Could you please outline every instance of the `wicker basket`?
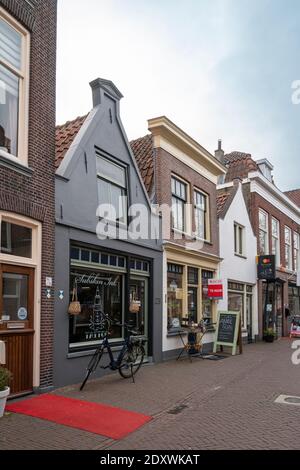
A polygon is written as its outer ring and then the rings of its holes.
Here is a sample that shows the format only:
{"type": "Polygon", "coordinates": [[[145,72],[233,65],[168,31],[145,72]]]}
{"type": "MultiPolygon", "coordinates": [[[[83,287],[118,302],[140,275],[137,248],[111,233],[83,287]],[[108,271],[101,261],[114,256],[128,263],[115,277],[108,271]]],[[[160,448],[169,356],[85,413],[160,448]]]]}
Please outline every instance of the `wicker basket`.
{"type": "Polygon", "coordinates": [[[77,290],[78,289],[74,288],[72,294],[72,300],[69,305],[68,312],[71,315],[75,316],[80,314],[81,312],[81,306],[77,296],[77,290]]]}

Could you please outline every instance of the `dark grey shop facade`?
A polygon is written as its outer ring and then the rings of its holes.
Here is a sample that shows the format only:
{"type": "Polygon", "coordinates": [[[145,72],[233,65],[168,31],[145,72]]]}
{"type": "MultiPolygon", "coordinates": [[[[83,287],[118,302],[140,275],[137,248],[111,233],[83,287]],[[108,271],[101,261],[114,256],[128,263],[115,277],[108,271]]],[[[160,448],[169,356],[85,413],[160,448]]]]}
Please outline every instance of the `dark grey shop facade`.
{"type": "MultiPolygon", "coordinates": [[[[101,341],[102,334],[95,306],[99,304],[115,323],[129,323],[148,338],[147,349],[148,362],[159,362],[162,358],[162,261],[161,240],[150,238],[150,223],[155,217],[151,212],[150,203],[131,152],[119,115],[119,102],[122,96],[113,83],[106,80],[98,79],[91,83],[93,94],[93,110],[87,115],[57,128],[56,215],[55,305],[54,387],[81,382],[90,356],[101,341]],[[114,204],[118,200],[126,202],[116,203],[117,228],[123,232],[131,220],[127,209],[134,204],[141,204],[147,211],[149,227],[149,237],[141,239],[99,238],[95,232],[99,220],[98,205],[108,203],[114,204]],[[80,315],[69,315],[68,308],[75,291],[82,309],[80,315]]],[[[111,325],[110,340],[117,350],[121,345],[125,332],[123,327],[111,325]]],[[[100,376],[104,371],[99,368],[94,377],[100,376]]]]}

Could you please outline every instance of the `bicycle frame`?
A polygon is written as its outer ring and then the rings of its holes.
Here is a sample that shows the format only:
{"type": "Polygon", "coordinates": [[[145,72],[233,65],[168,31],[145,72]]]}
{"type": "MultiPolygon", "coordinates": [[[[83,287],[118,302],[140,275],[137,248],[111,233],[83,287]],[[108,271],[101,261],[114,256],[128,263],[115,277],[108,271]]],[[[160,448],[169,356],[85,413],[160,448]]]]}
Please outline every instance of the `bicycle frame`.
{"type": "Polygon", "coordinates": [[[106,336],[102,344],[102,350],[107,350],[109,356],[110,362],[108,366],[102,367],[104,369],[109,368],[114,371],[118,369],[120,366],[124,353],[128,348],[129,344],[128,338],[125,338],[123,346],[116,359],[115,358],[113,354],[113,352],[107,336],[106,336]]]}

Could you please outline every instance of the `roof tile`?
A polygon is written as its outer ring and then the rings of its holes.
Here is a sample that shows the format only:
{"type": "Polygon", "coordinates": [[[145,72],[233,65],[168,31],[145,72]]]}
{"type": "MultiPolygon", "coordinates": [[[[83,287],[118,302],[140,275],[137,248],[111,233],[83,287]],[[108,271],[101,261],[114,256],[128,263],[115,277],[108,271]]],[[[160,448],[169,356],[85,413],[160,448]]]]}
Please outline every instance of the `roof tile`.
{"type": "Polygon", "coordinates": [[[71,145],[87,117],[87,115],[80,117],[78,117],[72,121],[68,121],[64,124],[56,127],[56,149],[55,164],[56,168],[58,168],[71,145]]]}
{"type": "Polygon", "coordinates": [[[153,138],[151,134],[145,136],[137,139],[130,142],[130,145],[137,163],[139,169],[146,188],[147,192],[150,193],[152,188],[154,176],[153,146],[153,138]]]}

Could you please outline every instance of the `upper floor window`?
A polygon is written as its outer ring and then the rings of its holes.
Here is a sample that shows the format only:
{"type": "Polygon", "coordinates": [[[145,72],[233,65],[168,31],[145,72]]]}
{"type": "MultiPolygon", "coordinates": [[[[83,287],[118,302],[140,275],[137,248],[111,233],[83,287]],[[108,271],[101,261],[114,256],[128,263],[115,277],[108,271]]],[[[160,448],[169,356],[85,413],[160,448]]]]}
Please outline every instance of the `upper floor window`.
{"type": "Polygon", "coordinates": [[[104,204],[109,204],[114,214],[110,210],[110,215],[109,218],[114,222],[125,224],[127,223],[127,183],[126,168],[113,162],[107,158],[97,155],[98,198],[99,205],[104,204]]]}
{"type": "Polygon", "coordinates": [[[261,209],[259,209],[259,251],[261,255],[267,255],[269,252],[269,247],[268,232],[269,234],[268,227],[268,214],[264,211],[261,209]]]}
{"type": "Polygon", "coordinates": [[[240,256],[245,255],[245,243],[244,236],[245,228],[239,224],[238,223],[234,223],[234,246],[235,254],[240,256]]]}
{"type": "Polygon", "coordinates": [[[280,224],[278,220],[274,218],[272,218],[272,254],[276,256],[276,263],[278,267],[280,264],[280,224]]]}
{"type": "Polygon", "coordinates": [[[300,267],[300,237],[299,233],[295,232],[294,233],[294,269],[295,271],[299,271],[300,267]]]}
{"type": "Polygon", "coordinates": [[[196,236],[203,240],[209,240],[210,237],[209,232],[209,199],[207,195],[195,189],[194,194],[194,208],[195,218],[196,232],[196,236]]]}
{"type": "Polygon", "coordinates": [[[186,232],[185,206],[187,202],[187,184],[176,178],[172,177],[171,183],[172,197],[172,210],[173,228],[182,232],[186,232]]]}
{"type": "Polygon", "coordinates": [[[28,75],[29,53],[29,33],[0,7],[0,152],[19,158],[22,163],[27,164],[27,148],[28,144],[27,139],[28,101],[28,75]]]}
{"type": "Polygon", "coordinates": [[[292,270],[292,233],[290,228],[286,226],[285,227],[285,258],[286,268],[290,270],[292,270]]]}

